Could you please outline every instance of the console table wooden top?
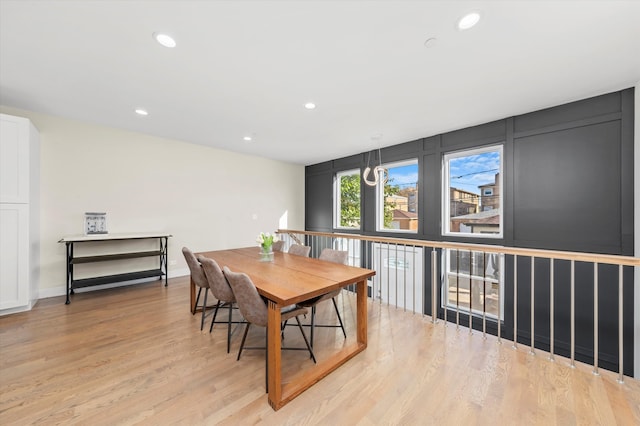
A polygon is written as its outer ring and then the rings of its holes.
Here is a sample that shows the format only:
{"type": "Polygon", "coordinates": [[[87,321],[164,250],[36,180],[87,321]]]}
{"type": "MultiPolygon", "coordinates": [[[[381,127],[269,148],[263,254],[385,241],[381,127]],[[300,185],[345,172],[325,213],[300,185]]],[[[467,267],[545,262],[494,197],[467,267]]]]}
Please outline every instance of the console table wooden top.
{"type": "Polygon", "coordinates": [[[116,240],[138,239],[155,238],[165,238],[172,237],[171,234],[164,232],[148,232],[144,233],[118,233],[98,234],[82,235],[84,234],[65,236],[58,241],[60,243],[93,241],[116,240]]]}

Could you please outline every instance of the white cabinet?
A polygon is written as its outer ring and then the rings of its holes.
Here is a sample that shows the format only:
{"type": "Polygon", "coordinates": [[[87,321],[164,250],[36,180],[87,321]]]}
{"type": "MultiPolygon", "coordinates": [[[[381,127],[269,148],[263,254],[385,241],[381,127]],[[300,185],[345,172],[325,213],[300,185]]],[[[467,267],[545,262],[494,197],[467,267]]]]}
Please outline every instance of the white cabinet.
{"type": "Polygon", "coordinates": [[[29,300],[29,245],[23,236],[28,232],[28,204],[18,204],[0,203],[0,251],[2,255],[0,259],[0,302],[0,309],[5,309],[29,305],[29,300]]]}
{"type": "Polygon", "coordinates": [[[0,315],[31,309],[38,297],[39,275],[39,251],[40,247],[39,230],[39,134],[29,119],[0,114],[0,315]]]}

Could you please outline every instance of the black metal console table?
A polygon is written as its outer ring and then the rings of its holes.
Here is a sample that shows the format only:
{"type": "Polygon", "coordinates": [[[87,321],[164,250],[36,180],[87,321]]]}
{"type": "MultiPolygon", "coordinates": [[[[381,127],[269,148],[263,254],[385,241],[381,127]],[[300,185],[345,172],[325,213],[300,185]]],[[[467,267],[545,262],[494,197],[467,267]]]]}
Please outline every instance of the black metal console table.
{"type": "Polygon", "coordinates": [[[167,254],[168,238],[173,235],[165,233],[132,233],[130,234],[105,234],[70,236],[64,237],[58,241],[66,244],[66,265],[67,279],[66,304],[70,304],[70,295],[74,293],[74,289],[105,284],[155,277],[165,277],[165,286],[168,286],[167,261],[167,254]],[[159,267],[154,269],[80,279],[74,279],[74,265],[106,261],[113,261],[144,257],[158,257],[159,267]],[[108,254],[74,257],[74,244],[89,242],[94,242],[132,240],[140,240],[142,239],[156,239],[160,242],[158,250],[129,252],[128,253],[108,254]]]}

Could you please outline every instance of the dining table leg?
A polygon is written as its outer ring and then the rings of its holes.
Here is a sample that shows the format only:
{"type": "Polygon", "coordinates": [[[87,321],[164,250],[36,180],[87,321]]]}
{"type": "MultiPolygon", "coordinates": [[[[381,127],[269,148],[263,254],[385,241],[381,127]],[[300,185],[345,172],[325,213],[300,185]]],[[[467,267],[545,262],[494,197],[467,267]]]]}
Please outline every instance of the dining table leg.
{"type": "Polygon", "coordinates": [[[281,309],[279,305],[272,301],[268,301],[268,318],[267,331],[268,335],[267,342],[268,346],[267,351],[267,368],[268,398],[270,406],[275,410],[280,408],[282,400],[281,360],[281,309]]]}
{"type": "Polygon", "coordinates": [[[367,326],[368,328],[367,319],[367,280],[359,281],[356,286],[357,302],[356,300],[357,308],[357,342],[366,348],[367,344],[367,326]]]}

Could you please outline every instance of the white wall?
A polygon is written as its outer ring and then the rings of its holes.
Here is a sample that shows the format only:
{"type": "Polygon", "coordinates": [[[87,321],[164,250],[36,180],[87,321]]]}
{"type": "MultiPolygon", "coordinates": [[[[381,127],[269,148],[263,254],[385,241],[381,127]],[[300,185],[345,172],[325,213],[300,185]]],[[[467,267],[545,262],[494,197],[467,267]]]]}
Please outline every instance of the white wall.
{"type": "MultiPolygon", "coordinates": [[[[255,238],[260,231],[273,231],[279,227],[281,218],[285,215],[289,223],[282,225],[294,229],[304,229],[304,166],[286,163],[110,128],[0,106],[0,112],[30,118],[41,135],[41,204],[40,208],[41,266],[40,298],[65,294],[65,246],[57,242],[62,236],[83,234],[84,211],[106,211],[109,233],[162,231],[174,235],[169,241],[169,276],[187,275],[188,270],[181,252],[183,246],[199,251],[255,245],[255,238]]],[[[141,259],[118,265],[114,262],[86,265],[80,274],[128,272],[121,268],[158,260],[141,259]]],[[[127,245],[115,245],[114,250],[128,251],[127,245]]]]}

